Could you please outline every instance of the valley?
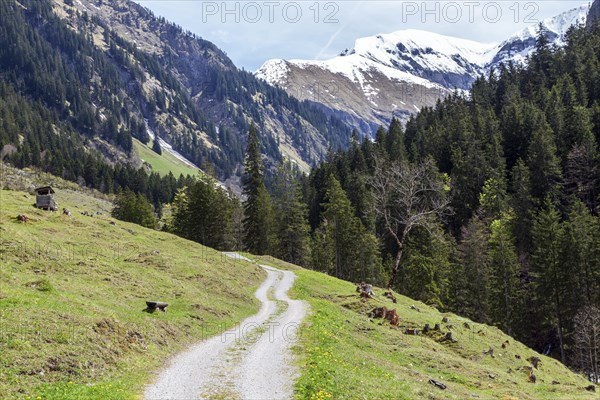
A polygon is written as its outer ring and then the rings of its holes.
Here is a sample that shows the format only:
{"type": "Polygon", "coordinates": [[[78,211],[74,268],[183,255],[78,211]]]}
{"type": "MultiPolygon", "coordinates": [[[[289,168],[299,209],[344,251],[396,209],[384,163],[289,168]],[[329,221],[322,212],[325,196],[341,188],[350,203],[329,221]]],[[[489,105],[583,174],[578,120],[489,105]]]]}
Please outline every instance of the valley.
{"type": "Polygon", "coordinates": [[[598,399],[600,377],[600,0],[587,4],[533,4],[545,16],[536,24],[483,20],[451,26],[457,37],[432,24],[393,24],[400,2],[306,3],[312,17],[292,22],[288,14],[250,20],[251,3],[226,3],[233,8],[219,16],[215,3],[128,0],[0,0],[0,398],[36,400],[297,399],[452,399],[545,400],[598,399]]]}

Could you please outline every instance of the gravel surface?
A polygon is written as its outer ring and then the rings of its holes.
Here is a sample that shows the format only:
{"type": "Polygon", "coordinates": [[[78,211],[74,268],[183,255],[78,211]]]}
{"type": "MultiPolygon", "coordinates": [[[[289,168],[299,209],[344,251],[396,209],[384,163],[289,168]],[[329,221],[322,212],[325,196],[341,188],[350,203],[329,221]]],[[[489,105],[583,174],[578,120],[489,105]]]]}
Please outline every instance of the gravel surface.
{"type": "MultiPolygon", "coordinates": [[[[294,361],[291,347],[297,339],[298,328],[307,311],[307,305],[301,301],[289,299],[287,292],[292,286],[296,275],[289,271],[283,271],[267,266],[261,266],[267,273],[267,277],[254,295],[262,304],[258,313],[244,320],[240,325],[227,331],[219,331],[218,327],[207,327],[207,339],[174,357],[166,368],[159,375],[156,382],[146,388],[145,400],[241,399],[246,400],[272,400],[293,398],[293,384],[299,373],[294,361]]],[[[240,259],[241,256],[228,252],[227,256],[240,259]]]]}

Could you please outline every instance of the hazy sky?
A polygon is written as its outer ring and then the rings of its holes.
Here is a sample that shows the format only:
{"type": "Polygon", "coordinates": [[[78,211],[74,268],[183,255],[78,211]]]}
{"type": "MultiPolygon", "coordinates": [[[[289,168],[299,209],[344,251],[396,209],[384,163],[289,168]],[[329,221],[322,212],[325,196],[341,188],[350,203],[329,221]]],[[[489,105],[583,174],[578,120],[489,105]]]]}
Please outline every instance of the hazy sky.
{"type": "Polygon", "coordinates": [[[265,60],[273,58],[298,59],[326,59],[334,56],[346,48],[352,48],[356,38],[407,29],[419,29],[484,42],[495,42],[503,40],[524,27],[587,3],[581,0],[555,1],[478,1],[474,0],[456,1],[289,1],[285,0],[243,1],[156,0],[135,0],[156,13],[214,43],[227,53],[237,66],[253,71],[260,67],[265,60]]]}

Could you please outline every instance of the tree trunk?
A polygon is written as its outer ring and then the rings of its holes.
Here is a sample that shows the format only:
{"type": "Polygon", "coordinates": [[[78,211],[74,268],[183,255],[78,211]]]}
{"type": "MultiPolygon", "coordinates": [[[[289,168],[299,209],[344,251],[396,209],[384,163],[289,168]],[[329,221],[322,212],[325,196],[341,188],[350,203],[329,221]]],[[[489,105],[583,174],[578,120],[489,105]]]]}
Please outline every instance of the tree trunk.
{"type": "Polygon", "coordinates": [[[397,276],[401,259],[403,252],[403,244],[401,243],[400,242],[399,246],[394,264],[394,266],[392,270],[392,274],[388,283],[387,288],[389,290],[391,290],[397,276]]]}
{"type": "Polygon", "coordinates": [[[565,364],[565,357],[564,346],[563,337],[562,324],[562,320],[559,315],[558,319],[557,330],[557,331],[559,342],[561,358],[561,362],[565,364]]]}
{"type": "MultiPolygon", "coordinates": [[[[559,341],[560,352],[561,356],[561,362],[564,363],[566,362],[564,349],[563,330],[563,321],[561,312],[562,304],[558,290],[559,290],[555,285],[554,289],[555,314],[557,322],[557,333],[559,341]]],[[[555,270],[554,277],[555,281],[554,284],[556,285],[559,280],[559,278],[556,273],[556,268],[555,270]]]]}

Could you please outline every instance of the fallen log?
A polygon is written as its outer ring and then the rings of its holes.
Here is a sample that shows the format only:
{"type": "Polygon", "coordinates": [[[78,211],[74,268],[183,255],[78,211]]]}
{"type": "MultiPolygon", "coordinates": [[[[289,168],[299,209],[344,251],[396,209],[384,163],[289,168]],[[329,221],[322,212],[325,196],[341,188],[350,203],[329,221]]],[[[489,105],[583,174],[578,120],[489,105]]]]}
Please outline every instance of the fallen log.
{"type": "Polygon", "coordinates": [[[433,385],[437,387],[442,390],[444,390],[448,387],[446,385],[438,381],[431,379],[429,380],[429,384],[433,385]]]}

